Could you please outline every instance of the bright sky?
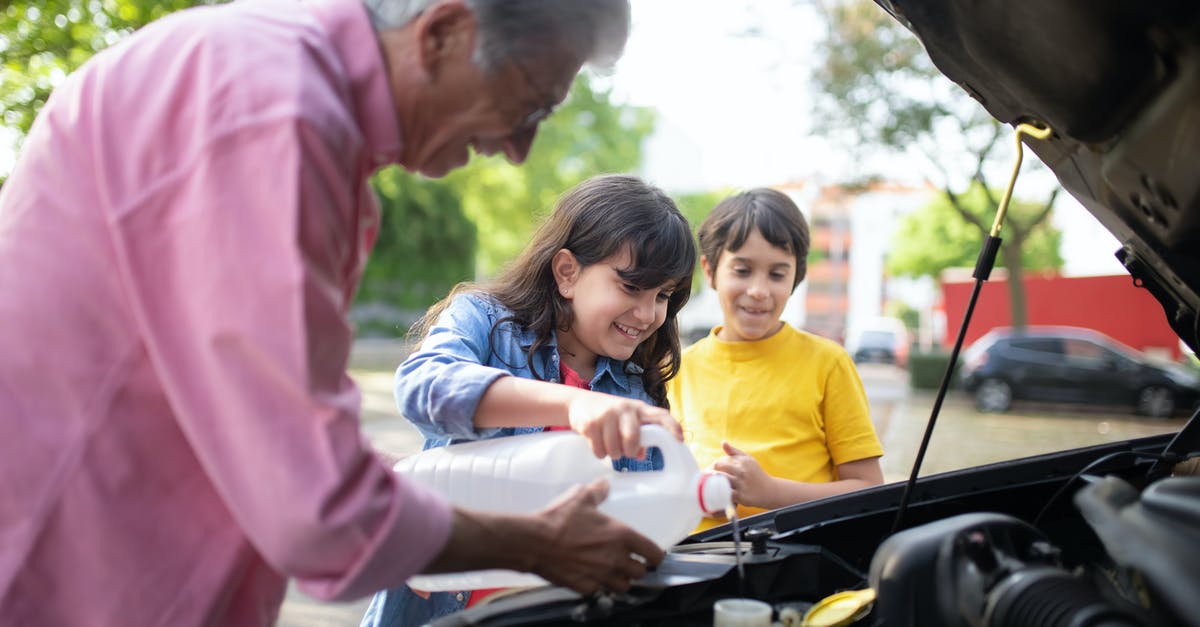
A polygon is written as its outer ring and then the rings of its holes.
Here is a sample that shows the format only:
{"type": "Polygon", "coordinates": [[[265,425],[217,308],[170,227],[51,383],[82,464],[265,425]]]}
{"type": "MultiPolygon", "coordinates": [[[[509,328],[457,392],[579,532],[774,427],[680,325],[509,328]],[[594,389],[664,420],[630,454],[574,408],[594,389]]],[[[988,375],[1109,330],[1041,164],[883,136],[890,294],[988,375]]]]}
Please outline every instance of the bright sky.
{"type": "MultiPolygon", "coordinates": [[[[651,107],[658,111],[658,129],[646,148],[645,176],[671,192],[724,187],[743,188],[805,180],[828,184],[845,181],[854,169],[838,149],[815,137],[810,71],[817,62],[814,47],[823,35],[822,22],[810,4],[787,0],[756,0],[752,3],[737,3],[724,0],[632,0],[633,29],[624,55],[609,78],[616,101],[651,107]]],[[[1125,272],[1112,254],[1120,245],[1082,206],[1063,192],[1057,204],[1055,222],[1064,231],[1063,248],[1067,274],[1104,274],[1125,272]]],[[[1025,190],[1030,198],[1044,197],[1056,182],[1047,170],[1035,171],[1028,164],[1034,157],[1029,154],[1018,183],[1017,196],[1025,190]]],[[[898,174],[920,182],[920,174],[897,167],[898,174]]],[[[1011,165],[1005,165],[996,182],[1006,176],[1011,165]]]]}
{"type": "Polygon", "coordinates": [[[809,68],[813,45],[822,30],[810,7],[796,6],[794,0],[757,0],[751,4],[724,0],[633,0],[633,30],[624,54],[611,78],[615,99],[657,109],[660,131],[647,148],[647,175],[666,189],[709,189],[726,185],[741,187],[774,184],[797,179],[812,172],[814,140],[810,137],[809,68]],[[758,27],[762,35],[748,34],[758,27]]]}

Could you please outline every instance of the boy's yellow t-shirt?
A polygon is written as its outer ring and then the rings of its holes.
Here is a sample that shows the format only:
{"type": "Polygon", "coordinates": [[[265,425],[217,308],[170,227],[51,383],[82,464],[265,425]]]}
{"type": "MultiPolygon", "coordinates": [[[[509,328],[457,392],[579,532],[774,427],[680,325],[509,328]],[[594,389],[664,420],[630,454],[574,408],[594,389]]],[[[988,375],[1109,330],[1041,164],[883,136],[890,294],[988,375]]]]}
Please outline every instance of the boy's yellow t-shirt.
{"type": "MultiPolygon", "coordinates": [[[[725,455],[720,444],[725,441],[753,456],[769,475],[805,482],[828,482],[836,479],[835,465],[883,455],[881,446],[871,421],[865,391],[853,361],[840,344],[796,329],[785,323],[781,330],[770,337],[753,342],[729,342],[716,338],[721,326],[683,352],[680,373],[667,384],[671,412],[681,422],[687,442],[702,470],[725,455]]],[[[766,510],[739,506],[739,518],[766,510]]],[[[705,517],[697,531],[725,522],[705,517]]]]}

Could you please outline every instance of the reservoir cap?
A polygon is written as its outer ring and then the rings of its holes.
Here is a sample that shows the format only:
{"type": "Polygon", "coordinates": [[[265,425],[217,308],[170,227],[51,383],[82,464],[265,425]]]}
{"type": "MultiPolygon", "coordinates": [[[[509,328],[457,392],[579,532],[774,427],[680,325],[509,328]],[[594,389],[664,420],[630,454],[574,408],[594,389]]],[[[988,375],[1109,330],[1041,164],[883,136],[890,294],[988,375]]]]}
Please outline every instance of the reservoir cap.
{"type": "Polygon", "coordinates": [[[700,509],[706,514],[721,512],[732,506],[732,489],[728,479],[724,474],[709,471],[700,474],[698,485],[698,496],[700,509]]]}

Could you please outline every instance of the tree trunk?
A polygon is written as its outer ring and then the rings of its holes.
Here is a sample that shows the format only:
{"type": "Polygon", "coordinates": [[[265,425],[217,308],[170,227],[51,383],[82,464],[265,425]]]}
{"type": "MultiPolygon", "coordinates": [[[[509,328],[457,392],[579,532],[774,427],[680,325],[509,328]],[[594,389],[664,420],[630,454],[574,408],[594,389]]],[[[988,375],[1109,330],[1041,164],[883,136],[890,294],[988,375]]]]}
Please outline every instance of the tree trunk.
{"type": "Polygon", "coordinates": [[[1023,269],[1021,261],[1021,249],[1024,242],[1024,237],[1014,236],[1011,241],[1003,242],[1000,249],[1004,265],[1007,270],[1007,281],[1009,290],[1011,326],[1021,330],[1027,326],[1027,318],[1026,295],[1023,282],[1023,269]]]}

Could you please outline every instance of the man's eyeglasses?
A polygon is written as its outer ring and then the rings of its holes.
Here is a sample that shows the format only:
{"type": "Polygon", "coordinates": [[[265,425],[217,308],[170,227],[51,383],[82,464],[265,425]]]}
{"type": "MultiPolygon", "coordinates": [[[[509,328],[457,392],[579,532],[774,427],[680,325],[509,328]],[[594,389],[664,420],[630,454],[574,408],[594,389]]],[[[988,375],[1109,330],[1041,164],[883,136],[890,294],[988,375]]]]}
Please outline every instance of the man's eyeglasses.
{"type": "Polygon", "coordinates": [[[547,96],[538,86],[527,69],[521,62],[514,60],[513,63],[521,74],[527,84],[542,102],[548,103],[537,108],[526,115],[514,126],[512,134],[516,135],[535,130],[540,123],[552,114],[557,105],[557,98],[547,96]]]}

